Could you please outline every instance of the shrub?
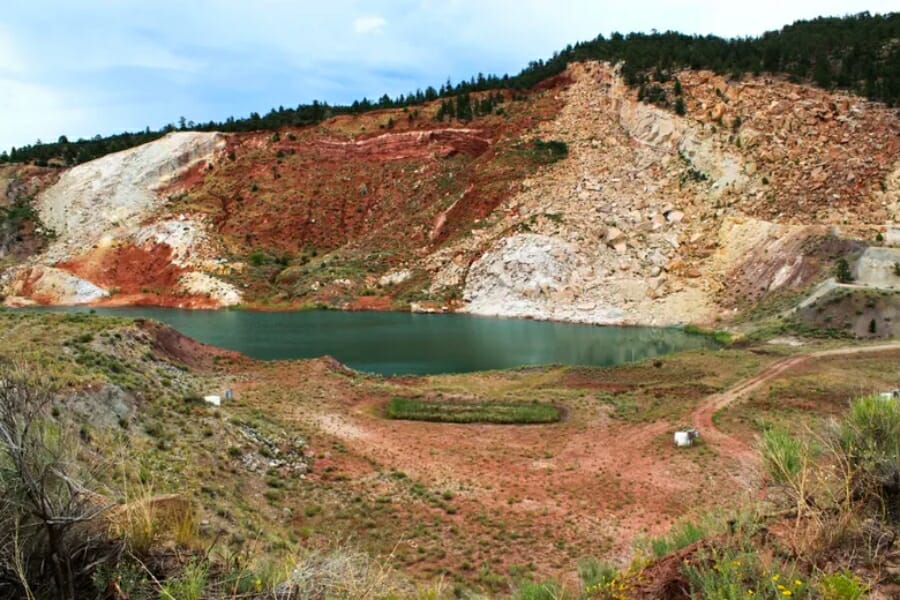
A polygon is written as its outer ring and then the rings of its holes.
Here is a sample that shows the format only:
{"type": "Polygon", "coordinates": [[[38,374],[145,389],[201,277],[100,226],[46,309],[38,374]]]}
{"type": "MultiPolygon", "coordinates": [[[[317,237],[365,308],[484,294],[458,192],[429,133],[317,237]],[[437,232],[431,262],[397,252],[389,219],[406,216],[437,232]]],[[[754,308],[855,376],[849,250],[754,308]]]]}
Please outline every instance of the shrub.
{"type": "Polygon", "coordinates": [[[840,445],[853,469],[852,482],[856,498],[865,502],[872,501],[880,505],[883,511],[894,520],[900,517],[900,463],[897,459],[900,454],[900,408],[894,399],[885,400],[876,395],[854,400],[849,414],[840,424],[839,433],[840,445]]]}
{"type": "Polygon", "coordinates": [[[579,577],[583,585],[586,590],[597,589],[602,588],[615,579],[618,573],[617,569],[607,563],[599,561],[593,557],[589,557],[581,560],[578,565],[578,571],[579,577]]]}
{"type": "Polygon", "coordinates": [[[523,582],[513,597],[517,600],[559,600],[564,597],[561,587],[557,582],[549,581],[537,583],[535,582],[523,582]]]}
{"type": "Polygon", "coordinates": [[[267,262],[267,258],[264,252],[260,251],[255,251],[249,255],[248,259],[252,266],[256,266],[257,267],[261,266],[267,262]]]}
{"type": "Polygon", "coordinates": [[[774,600],[788,598],[794,600],[809,598],[809,588],[803,581],[797,578],[793,570],[782,566],[771,571],[764,569],[756,553],[731,550],[713,550],[701,553],[683,566],[683,571],[689,582],[692,598],[706,598],[720,600],[745,600],[749,598],[774,600]]]}
{"type": "Polygon", "coordinates": [[[788,483],[800,473],[803,463],[802,449],[800,443],[784,430],[775,428],[765,430],[762,437],[762,454],[767,473],[772,480],[778,483],[788,483]]]}
{"type": "MultiPolygon", "coordinates": [[[[89,484],[97,485],[97,478],[78,457],[80,448],[76,430],[65,422],[60,423],[48,416],[55,392],[49,382],[37,376],[27,364],[0,363],[0,454],[0,596],[7,597],[11,585],[16,587],[10,595],[24,597],[49,596],[51,585],[57,598],[74,599],[76,572],[96,558],[100,546],[84,526],[110,507],[97,500],[97,495],[89,484]]],[[[101,470],[101,464],[91,465],[101,470]]]]}
{"type": "Polygon", "coordinates": [[[848,261],[842,257],[835,262],[835,276],[839,283],[849,283],[853,281],[853,278],[848,261]]]}
{"type": "Polygon", "coordinates": [[[858,600],[864,597],[867,587],[862,583],[858,577],[846,570],[841,572],[830,574],[826,574],[820,577],[817,587],[822,596],[823,600],[858,600]]]}
{"type": "Polygon", "coordinates": [[[568,156],[568,147],[566,143],[558,140],[544,141],[540,139],[535,139],[533,145],[534,151],[538,158],[545,162],[549,163],[556,162],[568,156]]]}

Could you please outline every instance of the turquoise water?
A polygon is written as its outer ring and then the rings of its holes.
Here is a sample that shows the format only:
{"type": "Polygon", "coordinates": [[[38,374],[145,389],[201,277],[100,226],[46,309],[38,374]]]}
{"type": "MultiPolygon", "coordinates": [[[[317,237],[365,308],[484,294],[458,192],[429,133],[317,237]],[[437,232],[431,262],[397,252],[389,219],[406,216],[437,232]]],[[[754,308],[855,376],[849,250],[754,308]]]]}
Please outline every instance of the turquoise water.
{"type": "MultiPolygon", "coordinates": [[[[449,373],[508,368],[530,365],[555,364],[605,366],[659,356],[681,350],[716,347],[708,337],[687,334],[679,329],[579,325],[516,319],[497,319],[454,314],[438,315],[385,312],[306,311],[298,312],[255,312],[234,310],[198,311],[144,307],[96,309],[97,314],[155,319],[169,324],[186,335],[212,345],[238,351],[255,358],[264,360],[306,358],[330,355],[354,369],[387,375],[449,373]]],[[[87,308],[67,308],[58,310],[85,312],[87,308]]]]}

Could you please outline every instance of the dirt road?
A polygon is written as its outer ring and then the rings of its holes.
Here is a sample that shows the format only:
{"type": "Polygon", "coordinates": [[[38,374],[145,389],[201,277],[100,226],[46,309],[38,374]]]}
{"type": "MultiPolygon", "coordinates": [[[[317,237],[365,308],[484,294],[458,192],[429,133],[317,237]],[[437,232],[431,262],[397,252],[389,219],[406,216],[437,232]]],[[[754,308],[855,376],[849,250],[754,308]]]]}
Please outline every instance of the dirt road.
{"type": "Polygon", "coordinates": [[[693,426],[701,432],[704,440],[722,454],[736,459],[745,464],[754,464],[757,456],[755,451],[741,440],[721,431],[716,427],[713,417],[715,413],[733,404],[764,383],[799,365],[813,359],[827,357],[893,350],[900,350],[900,341],[872,346],[857,346],[845,347],[788,357],[771,364],[755,376],[742,382],[723,392],[709,396],[695,410],[692,415],[693,426]]]}

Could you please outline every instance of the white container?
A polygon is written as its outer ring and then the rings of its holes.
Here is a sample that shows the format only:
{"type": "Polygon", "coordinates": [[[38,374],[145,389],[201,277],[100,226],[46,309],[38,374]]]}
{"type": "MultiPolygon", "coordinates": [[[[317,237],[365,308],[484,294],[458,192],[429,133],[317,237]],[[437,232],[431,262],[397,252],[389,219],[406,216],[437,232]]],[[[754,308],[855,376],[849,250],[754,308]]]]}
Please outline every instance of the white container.
{"type": "Polygon", "coordinates": [[[204,401],[215,406],[221,406],[221,397],[217,395],[211,395],[209,396],[204,396],[204,401]]]}
{"type": "Polygon", "coordinates": [[[674,442],[677,447],[688,447],[692,446],[693,442],[693,438],[688,431],[676,431],[674,435],[674,442]]]}

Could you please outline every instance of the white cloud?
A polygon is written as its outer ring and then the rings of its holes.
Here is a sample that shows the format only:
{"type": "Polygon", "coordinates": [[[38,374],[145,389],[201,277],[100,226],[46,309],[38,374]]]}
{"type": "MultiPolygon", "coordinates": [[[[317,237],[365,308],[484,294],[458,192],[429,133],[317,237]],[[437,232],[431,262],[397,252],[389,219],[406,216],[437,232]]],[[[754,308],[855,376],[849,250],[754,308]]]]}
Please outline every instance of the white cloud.
{"type": "Polygon", "coordinates": [[[358,34],[381,34],[386,24],[386,20],[379,16],[364,16],[356,18],[353,22],[353,29],[358,34]]]}
{"type": "Polygon", "coordinates": [[[0,27],[0,72],[15,73],[24,71],[26,66],[24,59],[16,49],[12,36],[9,32],[0,27]]]}
{"type": "MultiPolygon", "coordinates": [[[[0,97],[0,114],[12,115],[16,118],[0,118],[0,140],[21,144],[34,141],[38,138],[48,141],[55,141],[60,134],[85,127],[85,113],[79,108],[72,105],[71,98],[47,86],[19,81],[0,77],[0,87],[4,92],[0,97]]],[[[0,151],[8,149],[4,144],[0,151]]]]}

